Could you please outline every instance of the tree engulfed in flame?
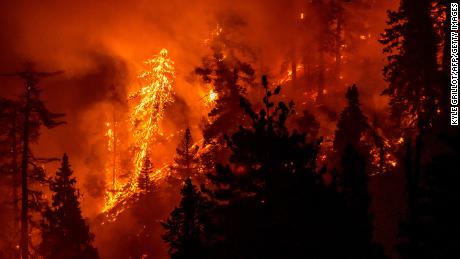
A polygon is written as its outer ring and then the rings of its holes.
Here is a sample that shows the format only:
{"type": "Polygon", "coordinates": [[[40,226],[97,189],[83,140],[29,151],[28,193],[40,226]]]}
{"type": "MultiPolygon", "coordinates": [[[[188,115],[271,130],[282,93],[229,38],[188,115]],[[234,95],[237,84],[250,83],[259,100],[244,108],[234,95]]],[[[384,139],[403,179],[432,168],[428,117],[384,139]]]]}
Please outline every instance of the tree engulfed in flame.
{"type": "MultiPolygon", "coordinates": [[[[130,118],[131,126],[134,142],[133,172],[129,178],[128,182],[119,187],[115,193],[107,196],[106,202],[103,211],[107,213],[108,220],[114,220],[119,213],[124,209],[129,200],[139,193],[138,180],[143,164],[144,159],[149,153],[152,145],[158,137],[163,135],[160,125],[160,123],[164,117],[166,106],[173,101],[175,75],[174,62],[169,58],[167,49],[162,49],[159,54],[144,62],[146,66],[146,70],[137,77],[143,82],[143,86],[137,91],[129,95],[129,101],[133,103],[130,118]]],[[[155,181],[160,180],[164,171],[164,167],[154,171],[150,177],[155,181]]],[[[111,138],[114,132],[109,129],[107,132],[108,142],[114,141],[111,138]]]]}
{"type": "Polygon", "coordinates": [[[152,59],[144,61],[148,68],[137,77],[145,83],[142,88],[129,96],[130,100],[137,101],[130,118],[131,120],[137,154],[135,156],[135,172],[134,176],[136,180],[142,166],[142,162],[149,151],[151,145],[157,137],[163,134],[159,124],[163,118],[166,105],[173,101],[173,86],[175,77],[174,62],[169,58],[167,49],[162,49],[159,54],[152,59]]]}

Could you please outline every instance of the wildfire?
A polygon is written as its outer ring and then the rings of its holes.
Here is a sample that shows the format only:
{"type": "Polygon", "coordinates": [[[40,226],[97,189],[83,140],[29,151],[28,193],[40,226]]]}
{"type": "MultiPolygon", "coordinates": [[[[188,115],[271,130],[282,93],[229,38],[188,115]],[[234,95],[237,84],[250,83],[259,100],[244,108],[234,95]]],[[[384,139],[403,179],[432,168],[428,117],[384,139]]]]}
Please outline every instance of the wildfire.
{"type": "MultiPolygon", "coordinates": [[[[132,112],[130,116],[131,128],[134,140],[133,146],[134,153],[133,165],[134,169],[130,176],[128,181],[119,188],[112,194],[108,194],[103,212],[110,214],[111,218],[115,219],[118,214],[124,209],[126,203],[139,192],[137,182],[142,166],[143,161],[149,152],[152,146],[159,136],[163,136],[160,123],[164,117],[166,106],[173,102],[175,74],[174,63],[169,57],[167,49],[162,49],[159,54],[144,62],[146,66],[146,70],[137,77],[143,82],[143,86],[137,91],[129,95],[128,100],[133,103],[132,112]]],[[[157,181],[162,178],[165,166],[150,175],[153,181],[157,181]]],[[[106,135],[108,137],[109,147],[113,140],[113,128],[112,130],[107,123],[108,129],[106,135]]]]}

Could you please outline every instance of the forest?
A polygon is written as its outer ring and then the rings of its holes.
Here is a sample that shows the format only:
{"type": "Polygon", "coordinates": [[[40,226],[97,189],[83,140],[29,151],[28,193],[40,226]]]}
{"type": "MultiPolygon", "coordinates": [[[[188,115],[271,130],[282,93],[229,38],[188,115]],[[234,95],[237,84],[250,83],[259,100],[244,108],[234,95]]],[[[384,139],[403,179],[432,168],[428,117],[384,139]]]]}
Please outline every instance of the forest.
{"type": "Polygon", "coordinates": [[[96,1],[77,1],[0,1],[0,259],[167,259],[449,259],[460,258],[460,177],[456,164],[459,155],[459,127],[451,125],[451,0],[292,0],[96,1]]]}

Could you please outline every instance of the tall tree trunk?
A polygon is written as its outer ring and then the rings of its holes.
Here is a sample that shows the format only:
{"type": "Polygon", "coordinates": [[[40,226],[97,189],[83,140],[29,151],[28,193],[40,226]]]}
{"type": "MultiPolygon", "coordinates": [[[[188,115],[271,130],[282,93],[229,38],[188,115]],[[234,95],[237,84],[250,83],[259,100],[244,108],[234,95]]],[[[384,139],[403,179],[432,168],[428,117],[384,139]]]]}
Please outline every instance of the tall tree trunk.
{"type": "MultiPolygon", "coordinates": [[[[19,233],[15,231],[19,229],[19,220],[18,222],[20,212],[18,204],[19,200],[19,196],[20,178],[18,168],[18,163],[17,159],[18,155],[17,140],[17,114],[18,112],[15,106],[13,112],[12,125],[12,129],[11,133],[12,139],[12,157],[13,179],[13,211],[14,209],[13,215],[14,219],[13,220],[13,224],[15,233],[15,242],[19,241],[16,238],[18,237],[16,234],[19,233]]],[[[20,251],[15,247],[14,254],[14,258],[20,259],[20,251]]]]}
{"type": "Polygon", "coordinates": [[[296,71],[297,66],[295,60],[293,59],[291,63],[292,77],[292,84],[295,85],[297,78],[297,69],[296,71]]]}
{"type": "Polygon", "coordinates": [[[116,184],[117,178],[116,180],[117,174],[117,137],[118,139],[117,130],[117,122],[115,106],[113,108],[113,141],[112,146],[113,144],[112,151],[113,149],[112,166],[112,188],[115,192],[116,188],[116,184]]]}
{"type": "Polygon", "coordinates": [[[410,223],[413,223],[415,219],[415,212],[414,214],[415,207],[415,203],[416,201],[415,196],[416,190],[415,192],[416,186],[415,181],[413,173],[412,149],[412,145],[411,134],[406,134],[405,139],[406,146],[405,163],[406,186],[406,189],[408,197],[408,218],[410,223]]]}
{"type": "Polygon", "coordinates": [[[28,251],[29,235],[28,226],[28,177],[27,173],[28,167],[28,157],[29,135],[29,121],[31,105],[30,103],[31,95],[30,91],[32,87],[33,82],[28,81],[30,82],[26,82],[26,101],[24,115],[23,140],[22,161],[21,167],[22,171],[21,176],[22,180],[21,182],[22,196],[21,219],[21,255],[22,259],[27,259],[29,254],[28,251]]]}

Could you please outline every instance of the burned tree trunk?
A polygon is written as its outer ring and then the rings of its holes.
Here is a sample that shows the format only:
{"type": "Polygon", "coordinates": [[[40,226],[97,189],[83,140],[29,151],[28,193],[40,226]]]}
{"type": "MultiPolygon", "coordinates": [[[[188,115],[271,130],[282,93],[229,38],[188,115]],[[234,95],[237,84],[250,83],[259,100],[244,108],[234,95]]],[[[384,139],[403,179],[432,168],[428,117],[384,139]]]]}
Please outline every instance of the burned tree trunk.
{"type": "Polygon", "coordinates": [[[29,121],[31,105],[30,102],[30,91],[32,86],[32,82],[26,82],[26,100],[24,114],[24,120],[23,133],[22,140],[23,144],[21,168],[21,188],[22,192],[21,223],[21,238],[20,242],[21,246],[21,257],[24,259],[28,258],[28,194],[27,172],[28,164],[28,159],[29,137],[29,121]]]}

